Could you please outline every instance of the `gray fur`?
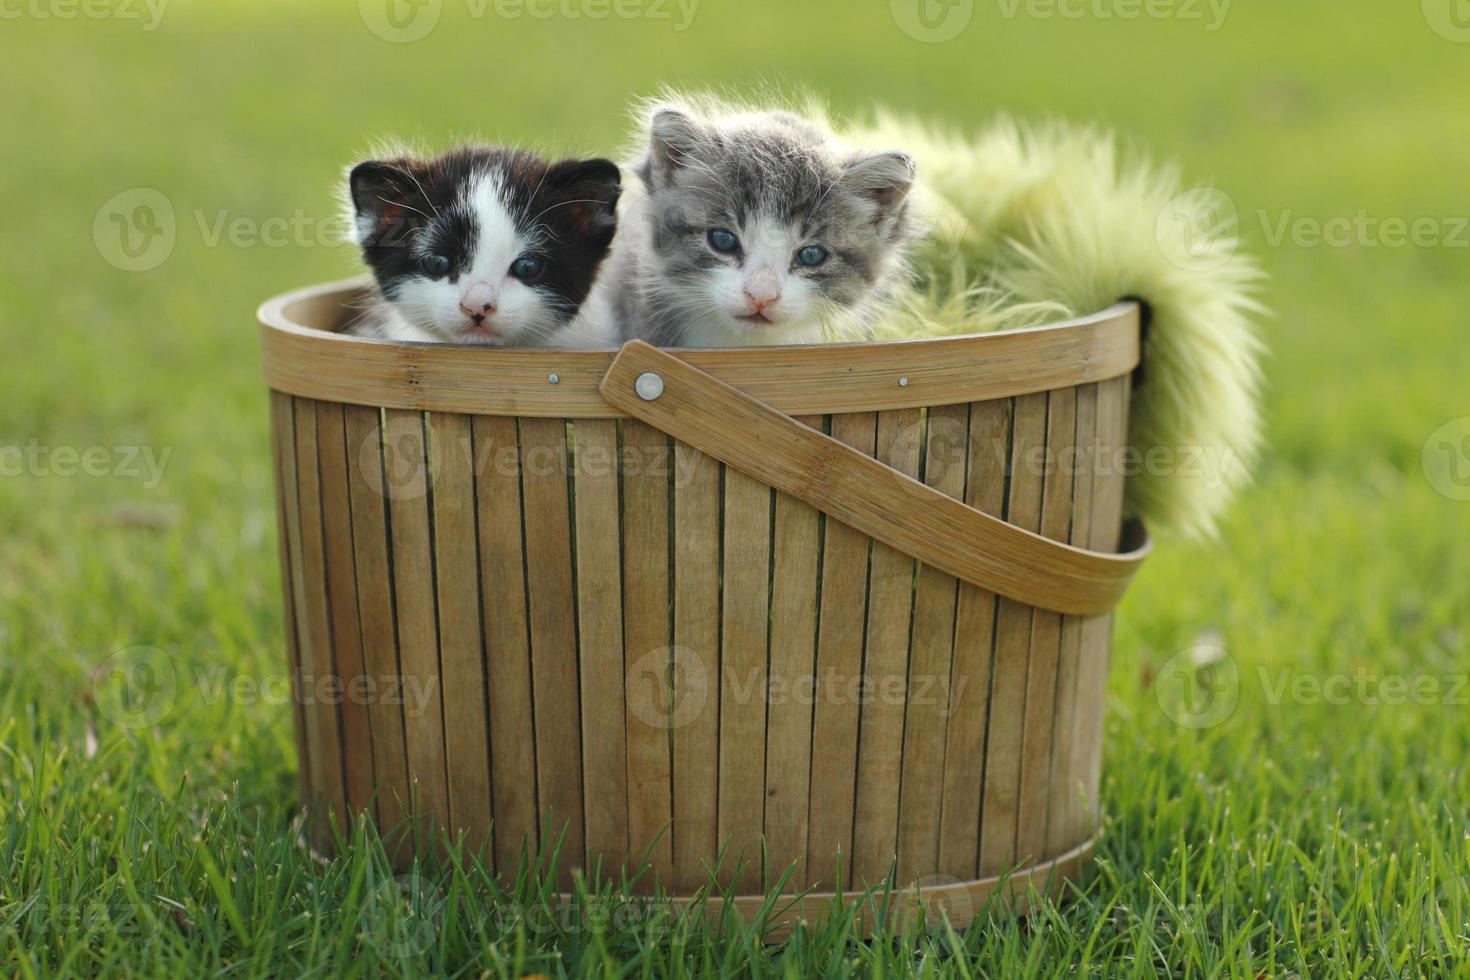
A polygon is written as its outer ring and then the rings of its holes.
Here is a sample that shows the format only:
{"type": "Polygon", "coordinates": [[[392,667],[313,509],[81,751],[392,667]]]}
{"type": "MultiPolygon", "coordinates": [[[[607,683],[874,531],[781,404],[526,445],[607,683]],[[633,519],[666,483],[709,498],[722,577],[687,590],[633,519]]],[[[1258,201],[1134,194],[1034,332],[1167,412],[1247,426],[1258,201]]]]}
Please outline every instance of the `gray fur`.
{"type": "Polygon", "coordinates": [[[845,149],[824,126],[789,112],[705,114],[684,106],[662,106],[648,112],[643,158],[632,167],[648,193],[625,213],[603,280],[606,285],[605,307],[627,338],[637,337],[664,346],[808,342],[861,337],[865,326],[886,309],[907,276],[906,249],[916,234],[908,194],[915,175],[912,159],[900,152],[869,153],[845,149]],[[818,267],[789,266],[782,281],[805,297],[807,313],[762,329],[744,329],[710,306],[704,289],[720,270],[741,270],[746,258],[714,251],[706,239],[712,228],[749,229],[754,219],[826,248],[829,258],[818,267]]]}

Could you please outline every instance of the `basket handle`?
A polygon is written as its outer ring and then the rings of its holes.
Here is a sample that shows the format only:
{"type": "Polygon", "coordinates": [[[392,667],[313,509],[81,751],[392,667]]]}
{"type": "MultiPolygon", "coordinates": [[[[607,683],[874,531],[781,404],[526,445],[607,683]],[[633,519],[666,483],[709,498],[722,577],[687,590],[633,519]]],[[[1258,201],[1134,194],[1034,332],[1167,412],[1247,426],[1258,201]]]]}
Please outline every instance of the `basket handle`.
{"type": "Polygon", "coordinates": [[[1045,538],[964,504],[780,412],[668,352],[637,340],[624,343],[599,385],[601,396],[614,407],[894,548],[956,578],[1023,603],[1059,613],[1087,616],[1107,613],[1116,605],[1151,546],[1145,534],[1137,548],[1120,555],[1089,551],[1045,538]]]}

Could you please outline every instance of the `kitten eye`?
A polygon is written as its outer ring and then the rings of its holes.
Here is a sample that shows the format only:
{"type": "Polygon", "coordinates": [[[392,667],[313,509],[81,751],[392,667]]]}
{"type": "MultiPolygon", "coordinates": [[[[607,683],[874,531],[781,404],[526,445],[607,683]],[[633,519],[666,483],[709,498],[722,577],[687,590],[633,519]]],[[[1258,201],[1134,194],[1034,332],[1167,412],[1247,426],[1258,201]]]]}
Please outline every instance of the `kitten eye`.
{"type": "Polygon", "coordinates": [[[533,256],[523,256],[516,259],[510,267],[510,274],[523,282],[530,283],[540,278],[544,270],[544,263],[540,258],[533,256]]]}
{"type": "Polygon", "coordinates": [[[711,248],[718,252],[725,253],[734,253],[740,246],[739,240],[735,234],[727,229],[717,228],[708,232],[708,241],[711,248]]]}
{"type": "Polygon", "coordinates": [[[429,255],[422,258],[419,263],[421,271],[426,275],[435,278],[443,277],[449,272],[450,262],[448,258],[442,255],[429,255]]]}
{"type": "Polygon", "coordinates": [[[819,266],[825,262],[829,255],[828,251],[824,247],[817,245],[807,245],[797,251],[796,258],[797,264],[806,267],[814,267],[819,266]]]}

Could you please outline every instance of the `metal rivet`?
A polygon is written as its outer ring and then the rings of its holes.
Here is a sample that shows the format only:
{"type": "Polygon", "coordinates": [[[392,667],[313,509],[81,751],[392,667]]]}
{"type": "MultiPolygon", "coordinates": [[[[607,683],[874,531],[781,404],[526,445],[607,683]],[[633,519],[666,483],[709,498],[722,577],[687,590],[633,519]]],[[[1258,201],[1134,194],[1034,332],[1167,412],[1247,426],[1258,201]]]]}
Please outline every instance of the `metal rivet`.
{"type": "Polygon", "coordinates": [[[559,380],[559,375],[555,373],[551,373],[548,377],[548,382],[553,385],[558,384],[560,379],[559,380]]]}
{"type": "Polygon", "coordinates": [[[909,383],[909,379],[906,377],[901,377],[898,382],[900,387],[907,387],[909,383]]]}
{"type": "Polygon", "coordinates": [[[652,372],[646,372],[639,375],[635,382],[635,390],[639,397],[646,401],[653,401],[660,397],[664,390],[664,382],[659,374],[652,372]]]}

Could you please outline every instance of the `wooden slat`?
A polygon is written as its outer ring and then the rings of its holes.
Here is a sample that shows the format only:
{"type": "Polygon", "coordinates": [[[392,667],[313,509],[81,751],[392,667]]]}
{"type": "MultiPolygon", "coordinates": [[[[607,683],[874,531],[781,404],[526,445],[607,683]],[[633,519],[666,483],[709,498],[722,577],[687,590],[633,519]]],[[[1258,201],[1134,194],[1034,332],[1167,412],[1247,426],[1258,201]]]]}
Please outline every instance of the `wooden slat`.
{"type": "Polygon", "coordinates": [[[388,409],[384,418],[383,447],[391,531],[391,556],[400,666],[406,684],[419,692],[419,704],[405,707],[405,732],[410,784],[416,810],[416,846],[420,853],[437,852],[450,817],[446,776],[442,704],[444,684],[439,662],[438,633],[434,604],[433,560],[429,521],[429,484],[423,416],[419,413],[388,409]]]}
{"type": "Polygon", "coordinates": [[[651,889],[655,883],[670,884],[674,870],[670,821],[672,817],[672,782],[669,726],[664,722],[669,693],[667,675],[647,668],[668,662],[672,650],[669,568],[669,497],[672,474],[672,449],[667,435],[633,419],[622,422],[622,552],[625,589],[623,616],[627,679],[627,759],[629,855],[635,859],[647,858],[652,875],[639,880],[640,889],[651,889]]]}
{"type": "Polygon", "coordinates": [[[411,856],[407,848],[410,793],[404,731],[404,706],[417,703],[414,692],[406,689],[399,668],[394,613],[394,598],[389,555],[387,515],[383,484],[380,414],[377,409],[360,406],[344,406],[344,421],[347,444],[348,480],[358,598],[358,614],[364,666],[378,693],[368,706],[374,746],[373,760],[378,827],[390,840],[389,849],[396,859],[405,861],[411,856]]]}
{"type": "Polygon", "coordinates": [[[447,784],[453,833],[462,836],[469,851],[476,854],[491,844],[492,818],[484,645],[481,615],[471,423],[469,416],[438,413],[430,415],[435,478],[432,495],[433,545],[445,722],[447,784]]]}
{"type": "MultiPolygon", "coordinates": [[[[980,812],[995,635],[997,596],[968,583],[960,583],[957,602],[950,712],[947,727],[942,809],[940,820],[940,865],[948,873],[963,877],[977,873],[980,812]]],[[[966,503],[998,517],[1004,512],[1007,463],[1010,451],[1012,401],[1000,400],[971,405],[966,503]]]]}
{"type": "MultiPolygon", "coordinates": [[[[903,741],[903,773],[900,788],[897,881],[902,884],[939,872],[939,840],[944,780],[946,728],[951,690],[958,580],[930,566],[921,566],[915,591],[911,648],[907,686],[908,702],[903,741]]],[[[964,499],[969,433],[969,406],[943,406],[929,411],[925,428],[924,483],[955,499],[964,499]]]]}
{"type": "Polygon", "coordinates": [[[538,840],[535,739],[522,520],[519,443],[516,420],[504,417],[477,416],[472,419],[486,666],[488,681],[495,866],[501,874],[514,874],[523,847],[528,845],[533,853],[538,840]]]}
{"type": "MultiPolygon", "coordinates": [[[[772,897],[763,894],[724,896],[719,894],[671,895],[667,906],[672,913],[719,918],[727,913],[751,923],[759,918],[766,928],[761,939],[771,944],[789,938],[800,924],[810,931],[822,931],[835,909],[853,915],[858,935],[875,931],[882,915],[889,936],[903,933],[906,925],[922,920],[938,925],[937,912],[943,909],[954,929],[963,931],[976,915],[985,914],[999,917],[1009,910],[1017,916],[1037,911],[1043,902],[1056,904],[1080,878],[1091,859],[1096,842],[1091,840],[1047,863],[1007,874],[965,881],[946,876],[901,891],[876,893],[860,889],[846,889],[839,894],[816,890],[788,893],[772,897]]],[[[555,898],[566,914],[574,913],[576,896],[561,893],[555,898]]]]}
{"type": "MultiPolygon", "coordinates": [[[[863,662],[870,539],[851,527],[834,520],[826,520],[823,535],[823,559],[818,636],[816,700],[813,723],[809,829],[808,882],[821,887],[834,888],[850,881],[853,849],[853,822],[859,719],[863,685],[863,662]]],[[[877,415],[871,412],[852,415],[832,415],[831,436],[870,456],[876,452],[877,415]]]]}
{"type": "Polygon", "coordinates": [[[372,696],[368,690],[360,629],[348,476],[348,465],[343,405],[318,401],[316,408],[321,504],[333,651],[336,676],[331,695],[341,700],[338,712],[343,748],[344,791],[349,808],[374,812],[374,763],[368,703],[372,696]]]}
{"type": "Polygon", "coordinates": [[[723,573],[720,672],[721,688],[718,813],[719,840],[728,845],[730,861],[740,863],[740,873],[732,878],[743,892],[762,889],[761,841],[764,805],[769,621],[771,489],[736,470],[726,469],[724,476],[723,573]]]}
{"type": "Polygon", "coordinates": [[[674,502],[675,539],[674,624],[675,661],[669,723],[673,740],[673,847],[676,886],[682,891],[695,889],[707,883],[718,853],[717,824],[719,706],[720,578],[719,552],[721,497],[719,462],[685,445],[676,443],[674,502]]]}
{"type": "Polygon", "coordinates": [[[575,425],[574,475],[577,573],[576,577],[586,844],[589,858],[601,858],[608,873],[616,874],[628,858],[627,740],[625,722],[622,592],[620,556],[617,423],[612,420],[579,420],[575,425]]]}
{"type": "Polygon", "coordinates": [[[296,586],[292,565],[300,559],[292,548],[299,548],[299,517],[295,476],[294,423],[290,396],[272,390],[270,397],[271,417],[271,438],[275,477],[278,542],[287,661],[293,694],[292,714],[298,761],[298,792],[304,805],[311,799],[310,759],[307,749],[302,682],[301,646],[296,618],[296,586]]]}
{"type": "MultiPolygon", "coordinates": [[[[1017,820],[1027,672],[1033,616],[1031,607],[1002,596],[998,605],[991,702],[986,742],[980,849],[980,874],[986,875],[1008,870],[1016,860],[1017,820]]],[[[1034,530],[1040,527],[1042,495],[1042,470],[1039,454],[1045,447],[1046,394],[1034,394],[1016,399],[1013,415],[1008,500],[1006,520],[1019,527],[1034,530]]]]}
{"type": "Polygon", "coordinates": [[[314,826],[316,844],[326,843],[331,828],[322,818],[333,818],[340,832],[348,831],[338,709],[322,692],[336,673],[332,658],[330,614],[326,589],[326,565],[322,521],[315,402],[297,398],[294,407],[294,430],[295,454],[293,478],[298,499],[297,514],[299,545],[293,543],[292,553],[300,556],[300,567],[293,570],[293,580],[299,581],[297,619],[304,625],[302,658],[308,672],[303,684],[306,695],[305,725],[315,784],[312,797],[319,810],[314,826]]]}
{"type": "MultiPolygon", "coordinates": [[[[902,761],[907,670],[915,569],[914,557],[875,541],[871,552],[864,663],[864,673],[870,693],[864,700],[861,712],[854,826],[853,883],[860,887],[878,884],[886,878],[896,857],[899,790],[902,761]]],[[[921,414],[916,408],[879,413],[877,427],[877,460],[901,473],[917,477],[921,447],[921,414]]]]}
{"type": "Polygon", "coordinates": [[[550,818],[553,842],[566,828],[560,854],[558,881],[570,882],[572,869],[584,866],[584,836],[580,705],[572,700],[579,687],[572,574],[571,525],[567,483],[565,422],[558,419],[534,418],[519,421],[522,452],[522,505],[524,517],[527,587],[529,601],[539,803],[543,822],[550,818]]]}
{"type": "MultiPolygon", "coordinates": [[[[1045,853],[1055,855],[1068,849],[1087,835],[1082,806],[1082,785],[1074,754],[1078,711],[1078,675],[1084,619],[1068,615],[1062,621],[1055,716],[1053,720],[1052,753],[1045,853]]],[[[1076,454],[1073,483],[1071,542],[1076,546],[1090,547],[1093,481],[1096,465],[1097,385],[1088,385],[1077,389],[1076,454]]]]}
{"type": "MultiPolygon", "coordinates": [[[[681,358],[789,414],[846,413],[967,403],[1091,382],[1131,372],[1139,360],[1138,306],[1125,302],[1102,312],[1051,326],[978,335],[893,342],[680,351],[681,358]]],[[[335,334],[350,309],[360,308],[361,282],[328,284],[277,297],[260,307],[263,373],[270,388],[332,401],[434,411],[568,418],[622,417],[598,393],[598,384],[614,357],[611,351],[398,344],[335,334]]]]}
{"type": "Polygon", "coordinates": [[[898,550],[954,576],[1031,605],[1061,612],[1090,614],[1112,609],[1148,551],[1146,542],[1126,555],[1086,552],[984,514],[793,420],[673,355],[638,341],[625,344],[603,382],[602,393],[610,402],[762,482],[805,501],[898,550]],[[637,380],[644,375],[661,378],[659,396],[649,399],[637,394],[637,380]]]}
{"type": "MultiPolygon", "coordinates": [[[[1018,815],[1017,858],[1028,865],[1044,858],[1058,666],[1060,652],[1062,615],[1044,610],[1035,611],[1027,678],[1018,815]]],[[[1043,498],[1040,533],[1055,540],[1067,540],[1070,533],[1073,490],[1072,455],[1075,451],[1076,413],[1075,388],[1057,390],[1047,395],[1047,463],[1043,481],[1043,498]]]]}
{"type": "MultiPolygon", "coordinates": [[[[807,884],[806,868],[817,619],[820,514],[812,507],[785,494],[776,494],[770,655],[771,691],[766,762],[765,832],[772,881],[793,869],[787,890],[807,884]]],[[[803,417],[795,420],[819,430],[823,423],[822,417],[803,417]]],[[[823,862],[820,872],[828,871],[831,862],[823,862]]]]}
{"type": "MultiPolygon", "coordinates": [[[[1097,825],[1099,809],[1099,791],[1112,614],[1090,617],[1083,623],[1078,676],[1078,714],[1072,764],[1081,772],[1084,833],[1097,825]]],[[[1119,547],[1125,476],[1115,453],[1127,443],[1130,380],[1125,377],[1098,385],[1097,422],[1097,449],[1100,459],[1094,475],[1090,536],[1090,547],[1104,551],[1119,547]]]]}

